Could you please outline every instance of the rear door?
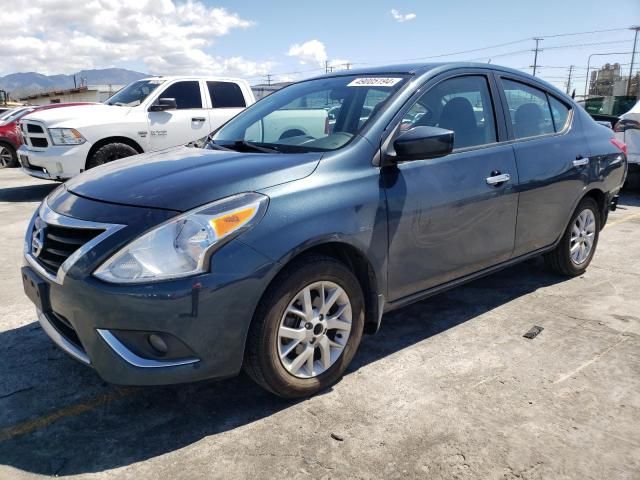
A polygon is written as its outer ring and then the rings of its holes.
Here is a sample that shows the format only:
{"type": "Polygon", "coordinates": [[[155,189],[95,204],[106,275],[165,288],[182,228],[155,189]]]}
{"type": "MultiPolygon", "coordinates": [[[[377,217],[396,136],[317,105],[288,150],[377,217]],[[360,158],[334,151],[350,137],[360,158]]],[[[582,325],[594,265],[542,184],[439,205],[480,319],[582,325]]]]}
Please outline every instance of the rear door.
{"type": "Polygon", "coordinates": [[[178,109],[155,112],[147,112],[151,150],[157,150],[178,145],[182,145],[201,138],[209,134],[211,130],[208,112],[204,107],[202,86],[200,80],[185,80],[174,82],[156,95],[155,101],[159,98],[174,98],[178,109]]]}
{"type": "Polygon", "coordinates": [[[570,104],[539,86],[518,77],[500,76],[499,83],[507,120],[507,127],[512,140],[518,169],[520,192],[514,256],[518,256],[551,245],[564,230],[572,210],[581,196],[588,180],[589,157],[590,153],[579,122],[579,115],[573,115],[570,104]]]}
{"type": "Polygon", "coordinates": [[[426,92],[405,112],[401,113],[395,135],[419,126],[435,126],[455,131],[454,151],[445,157],[406,162],[382,170],[388,205],[389,251],[389,300],[394,301],[508,260],[513,252],[517,206],[517,189],[518,177],[512,146],[500,142],[507,139],[495,84],[489,71],[475,71],[471,74],[449,76],[426,85],[426,92]]]}
{"type": "Polygon", "coordinates": [[[207,81],[206,86],[211,104],[208,110],[208,115],[211,131],[216,129],[243,110],[246,106],[246,101],[242,90],[238,84],[233,82],[219,81],[207,81]]]}

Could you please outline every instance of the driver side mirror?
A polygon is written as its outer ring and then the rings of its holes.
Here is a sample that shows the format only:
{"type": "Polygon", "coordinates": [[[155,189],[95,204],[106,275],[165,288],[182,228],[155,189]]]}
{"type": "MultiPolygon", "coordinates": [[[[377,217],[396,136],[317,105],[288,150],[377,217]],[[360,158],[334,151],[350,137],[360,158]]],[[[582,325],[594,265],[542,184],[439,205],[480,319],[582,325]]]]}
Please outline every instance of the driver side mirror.
{"type": "Polygon", "coordinates": [[[452,131],[436,127],[424,126],[419,126],[411,129],[397,137],[393,144],[396,155],[390,156],[390,160],[395,162],[416,160],[429,159],[445,156],[452,152],[454,144],[454,132],[452,131]]]}
{"type": "Polygon", "coordinates": [[[163,111],[177,109],[177,104],[175,98],[159,98],[156,102],[149,107],[149,111],[163,111]]]}

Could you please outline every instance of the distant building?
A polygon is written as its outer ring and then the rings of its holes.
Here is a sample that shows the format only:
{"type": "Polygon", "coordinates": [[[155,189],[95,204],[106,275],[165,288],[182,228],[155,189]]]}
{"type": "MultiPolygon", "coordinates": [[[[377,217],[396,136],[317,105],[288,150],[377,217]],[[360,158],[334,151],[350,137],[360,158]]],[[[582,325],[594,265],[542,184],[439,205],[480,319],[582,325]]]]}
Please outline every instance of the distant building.
{"type": "Polygon", "coordinates": [[[619,63],[611,64],[608,63],[598,70],[592,71],[590,75],[589,95],[598,96],[609,96],[613,95],[614,86],[621,78],[621,67],[619,63]]]}
{"type": "Polygon", "coordinates": [[[279,83],[267,84],[263,84],[255,85],[251,87],[255,97],[257,101],[267,96],[276,91],[289,85],[294,82],[277,82],[279,83]]]}
{"type": "Polygon", "coordinates": [[[40,92],[25,96],[20,97],[20,101],[32,105],[43,105],[59,103],[76,102],[102,102],[124,87],[121,85],[89,85],[75,88],[54,90],[40,92]]]}

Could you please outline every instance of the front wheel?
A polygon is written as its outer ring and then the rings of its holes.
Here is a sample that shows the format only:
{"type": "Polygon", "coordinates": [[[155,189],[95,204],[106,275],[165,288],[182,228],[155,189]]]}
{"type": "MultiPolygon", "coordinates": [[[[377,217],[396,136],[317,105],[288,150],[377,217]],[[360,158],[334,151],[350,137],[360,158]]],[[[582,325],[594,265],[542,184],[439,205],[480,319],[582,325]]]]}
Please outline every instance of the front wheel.
{"type": "Polygon", "coordinates": [[[110,162],[116,160],[138,154],[138,151],[129,145],[122,143],[110,143],[101,147],[93,153],[91,157],[87,160],[86,165],[87,170],[110,162]]]}
{"type": "Polygon", "coordinates": [[[545,260],[548,266],[558,273],[569,276],[578,276],[584,273],[591,262],[597,246],[601,224],[600,212],[597,203],[591,198],[586,197],[580,202],[569,223],[561,240],[554,250],[545,255],[545,260]]]}
{"type": "Polygon", "coordinates": [[[15,150],[11,145],[0,143],[0,166],[5,167],[14,167],[18,166],[17,154],[15,150]]]}
{"type": "Polygon", "coordinates": [[[320,256],[310,256],[297,261],[280,274],[265,294],[257,310],[249,332],[247,343],[244,368],[251,378],[264,388],[282,397],[295,398],[310,396],[328,387],[340,378],[353,358],[361,340],[364,322],[363,294],[357,278],[344,264],[330,257],[320,256]]]}

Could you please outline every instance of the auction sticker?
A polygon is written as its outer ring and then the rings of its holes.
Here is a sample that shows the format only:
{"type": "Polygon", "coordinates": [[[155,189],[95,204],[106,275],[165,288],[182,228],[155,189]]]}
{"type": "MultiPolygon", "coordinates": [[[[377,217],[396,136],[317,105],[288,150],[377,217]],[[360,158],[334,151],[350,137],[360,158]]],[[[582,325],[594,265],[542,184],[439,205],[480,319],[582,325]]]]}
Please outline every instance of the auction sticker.
{"type": "Polygon", "coordinates": [[[384,77],[365,77],[361,78],[356,78],[346,86],[351,87],[373,87],[378,86],[385,87],[389,87],[393,86],[402,80],[402,78],[384,77]]]}

